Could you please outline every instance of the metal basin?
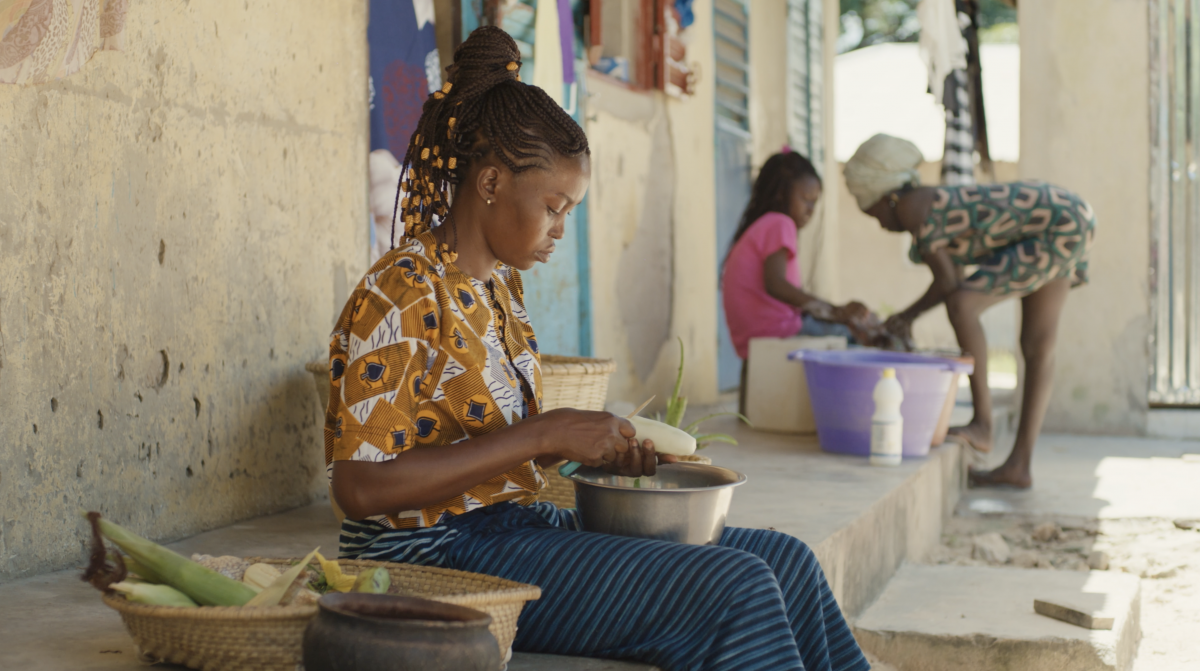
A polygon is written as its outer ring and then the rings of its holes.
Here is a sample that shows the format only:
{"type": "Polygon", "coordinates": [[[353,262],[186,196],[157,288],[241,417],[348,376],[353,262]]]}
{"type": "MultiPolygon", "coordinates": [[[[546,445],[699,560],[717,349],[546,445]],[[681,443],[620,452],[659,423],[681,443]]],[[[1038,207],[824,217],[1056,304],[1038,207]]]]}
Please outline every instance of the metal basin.
{"type": "Polygon", "coordinates": [[[720,539],[735,487],[747,481],[746,475],[720,467],[690,463],[660,464],[654,477],[640,477],[640,487],[635,486],[635,479],[609,474],[601,469],[582,467],[571,476],[576,485],[576,503],[585,531],[698,545],[716,544],[720,539]]]}

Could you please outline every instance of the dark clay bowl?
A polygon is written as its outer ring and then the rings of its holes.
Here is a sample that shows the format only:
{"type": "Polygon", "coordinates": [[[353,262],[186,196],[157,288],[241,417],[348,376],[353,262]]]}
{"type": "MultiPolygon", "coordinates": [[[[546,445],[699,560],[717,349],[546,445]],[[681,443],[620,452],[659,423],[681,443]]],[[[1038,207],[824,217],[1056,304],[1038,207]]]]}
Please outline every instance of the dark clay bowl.
{"type": "Polygon", "coordinates": [[[305,671],[496,671],[502,664],[497,642],[490,632],[491,617],[482,612],[465,607],[412,597],[353,593],[331,593],[320,598],[318,615],[306,628],[303,645],[303,658],[305,671]]]}

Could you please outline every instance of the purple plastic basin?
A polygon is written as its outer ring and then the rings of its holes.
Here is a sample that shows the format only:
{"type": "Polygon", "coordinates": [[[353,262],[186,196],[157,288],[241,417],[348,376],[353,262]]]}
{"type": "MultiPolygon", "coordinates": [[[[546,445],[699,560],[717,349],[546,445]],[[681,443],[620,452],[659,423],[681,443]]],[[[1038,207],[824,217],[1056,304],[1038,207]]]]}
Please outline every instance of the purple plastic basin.
{"type": "Polygon", "coordinates": [[[894,368],[904,393],[901,411],[904,422],[903,457],[926,457],[955,373],[972,373],[973,365],[953,360],[916,354],[860,349],[832,351],[802,350],[790,353],[789,359],[803,361],[821,449],[829,452],[869,456],[871,419],[874,412],[873,392],[884,368],[894,368]]]}

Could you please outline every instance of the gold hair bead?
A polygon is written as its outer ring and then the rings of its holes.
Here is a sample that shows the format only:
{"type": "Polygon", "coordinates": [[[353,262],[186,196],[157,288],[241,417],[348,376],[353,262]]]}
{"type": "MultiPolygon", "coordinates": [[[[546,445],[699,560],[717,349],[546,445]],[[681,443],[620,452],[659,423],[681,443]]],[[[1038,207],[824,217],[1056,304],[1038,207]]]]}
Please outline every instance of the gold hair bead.
{"type": "Polygon", "coordinates": [[[446,82],[443,86],[441,90],[445,93],[449,93],[452,87],[452,83],[448,82],[446,82]]]}
{"type": "Polygon", "coordinates": [[[450,263],[456,263],[458,256],[457,252],[450,252],[446,255],[450,263]]]}
{"type": "Polygon", "coordinates": [[[415,206],[419,208],[422,204],[422,196],[419,195],[415,197],[415,206]]]}
{"type": "Polygon", "coordinates": [[[445,98],[445,94],[442,91],[438,91],[433,94],[434,98],[439,100],[445,98]]]}
{"type": "Polygon", "coordinates": [[[407,196],[401,200],[401,208],[407,208],[409,205],[410,200],[407,196]]]}
{"type": "Polygon", "coordinates": [[[438,168],[442,168],[443,166],[443,161],[440,157],[437,161],[437,164],[436,164],[438,168]]]}
{"type": "Polygon", "coordinates": [[[435,145],[433,148],[433,155],[436,156],[440,155],[440,147],[435,145]]]}
{"type": "Polygon", "coordinates": [[[449,128],[453,128],[457,122],[457,118],[453,117],[451,117],[448,122],[448,126],[449,128]]]}
{"type": "Polygon", "coordinates": [[[511,60],[506,66],[506,68],[509,72],[518,70],[519,66],[517,62],[511,60]]]}
{"type": "Polygon", "coordinates": [[[450,170],[456,169],[456,164],[457,162],[456,157],[451,157],[448,162],[448,166],[450,170]]]}
{"type": "Polygon", "coordinates": [[[422,135],[419,134],[415,135],[414,140],[418,146],[421,144],[421,136],[422,135]]]}
{"type": "Polygon", "coordinates": [[[430,149],[428,148],[424,148],[421,154],[421,160],[428,160],[430,153],[430,149]]]}

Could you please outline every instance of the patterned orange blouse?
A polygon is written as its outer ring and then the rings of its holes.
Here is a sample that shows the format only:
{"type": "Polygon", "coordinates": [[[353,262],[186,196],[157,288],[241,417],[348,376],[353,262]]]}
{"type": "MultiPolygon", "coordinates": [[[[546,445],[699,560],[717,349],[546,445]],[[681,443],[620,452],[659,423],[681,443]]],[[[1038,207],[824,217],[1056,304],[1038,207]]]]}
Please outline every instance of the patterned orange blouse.
{"type": "MultiPolygon", "coordinates": [[[[374,265],[353,292],[336,325],[330,344],[331,393],[324,429],[327,472],[332,479],[332,463],[339,460],[386,461],[415,446],[447,445],[494,431],[541,411],[541,375],[537,342],[523,304],[523,288],[518,271],[501,265],[487,284],[466,275],[452,264],[439,261],[432,232],[406,239],[374,265]]],[[[430,527],[447,517],[508,500],[524,505],[533,503],[546,480],[539,466],[532,460],[452,498],[420,510],[401,511],[371,519],[394,528],[430,527]]]]}

